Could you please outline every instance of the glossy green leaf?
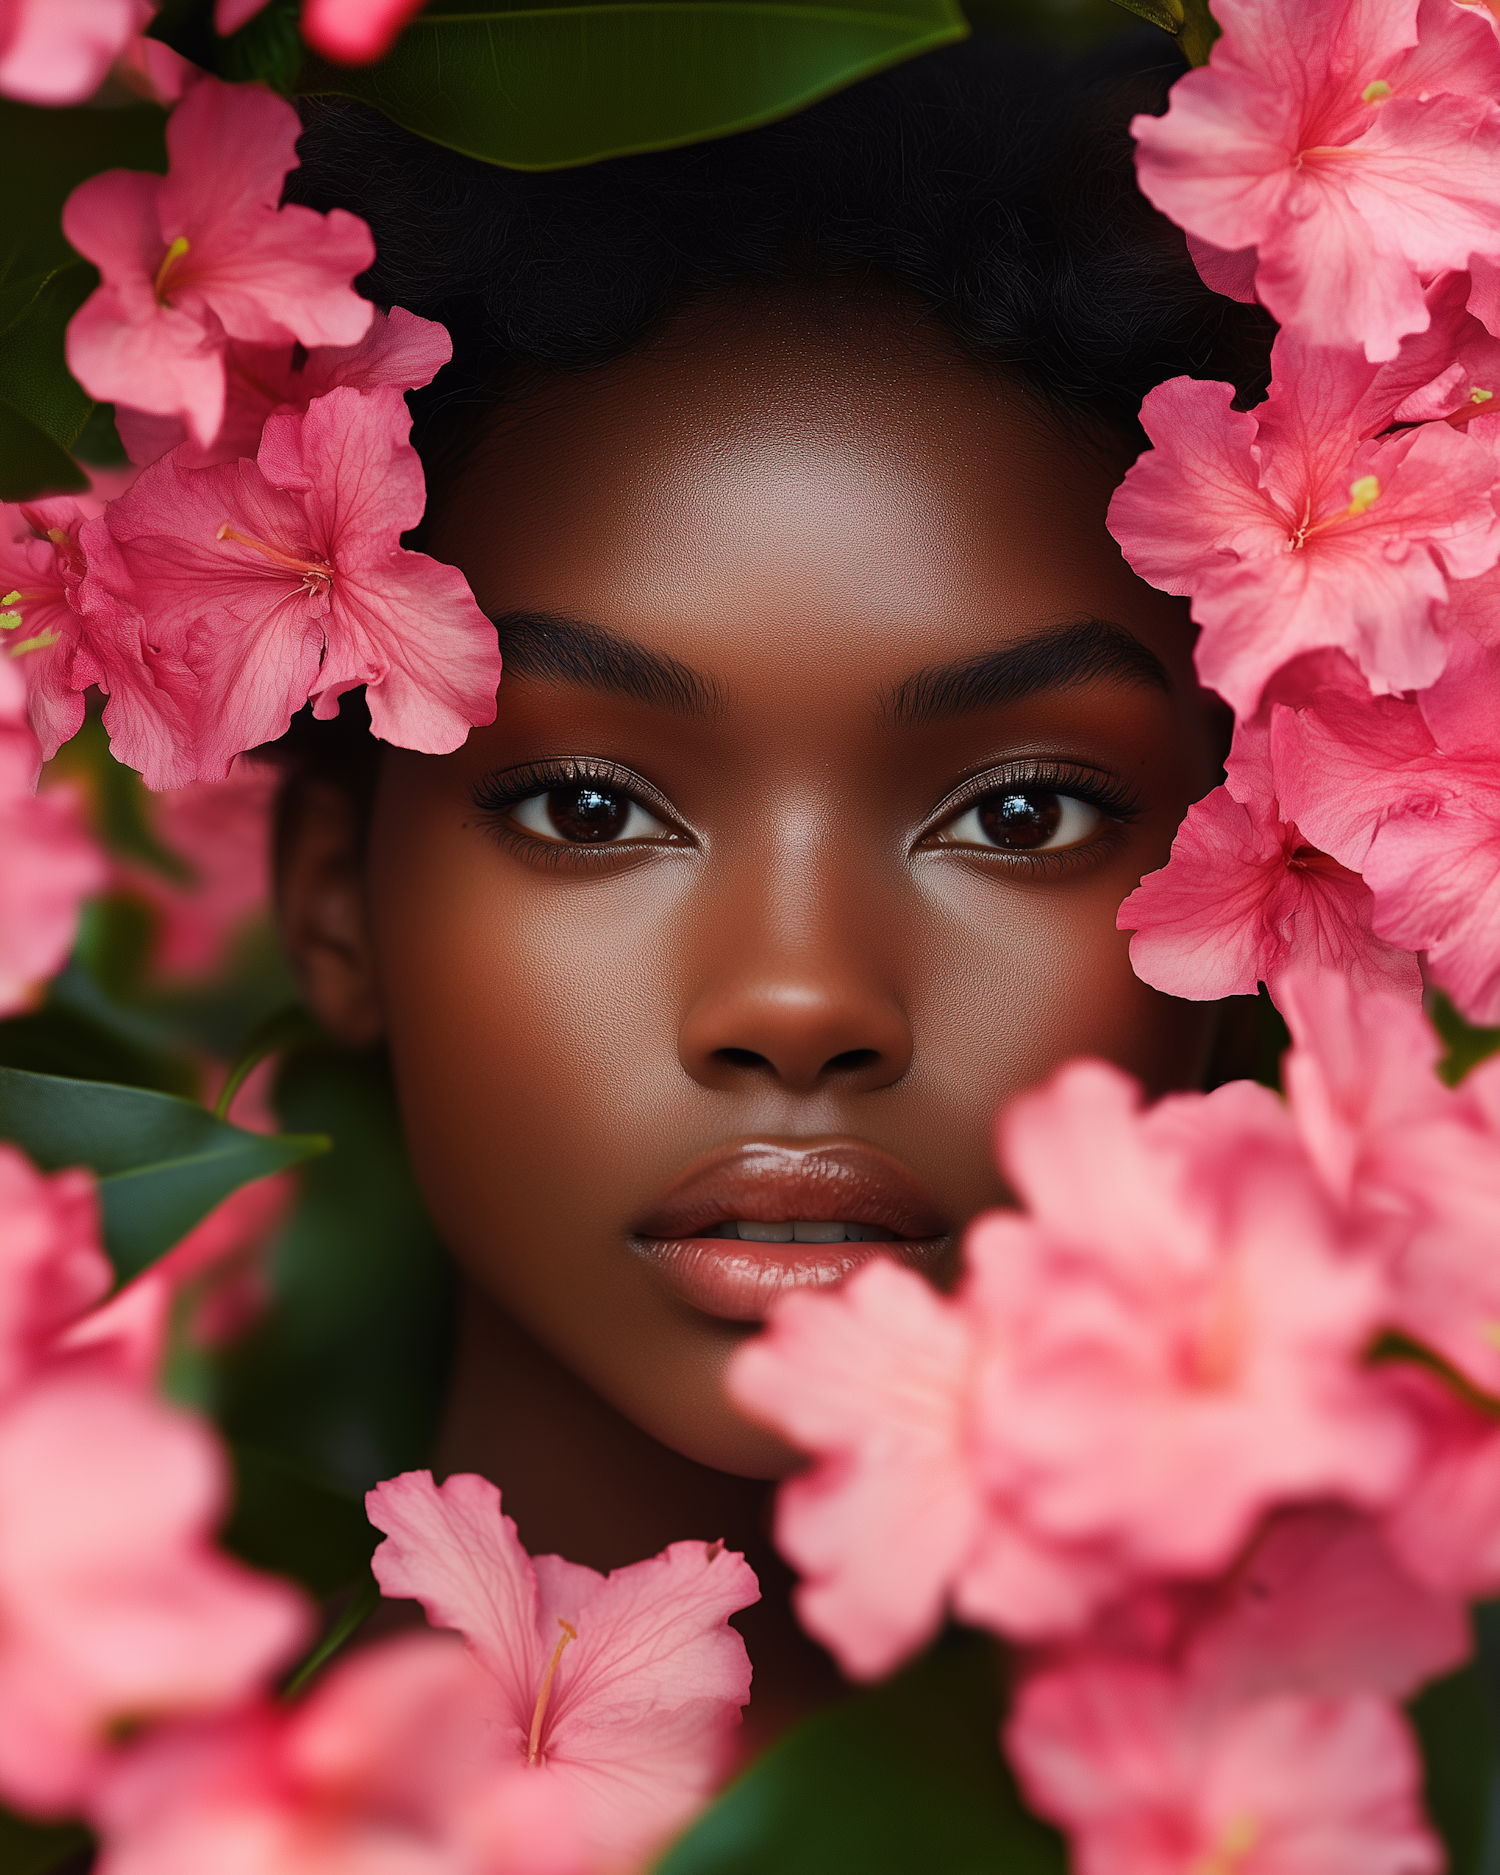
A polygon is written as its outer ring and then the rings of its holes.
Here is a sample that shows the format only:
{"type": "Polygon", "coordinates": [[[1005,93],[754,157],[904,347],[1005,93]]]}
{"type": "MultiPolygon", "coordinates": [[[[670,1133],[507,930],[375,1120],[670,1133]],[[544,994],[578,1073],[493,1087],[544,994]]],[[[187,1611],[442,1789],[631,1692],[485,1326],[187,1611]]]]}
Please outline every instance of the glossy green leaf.
{"type": "Polygon", "coordinates": [[[655,1875],[917,1875],[1066,1875],[1066,1855],[1059,1836],[1023,1809],[997,1743],[1001,1712],[1001,1660],[993,1644],[976,1635],[954,1636],[896,1679],[798,1726],[748,1769],[661,1860],[655,1875]]]}
{"type": "Polygon", "coordinates": [[[0,500],[15,502],[53,494],[78,492],[88,487],[88,478],[69,453],[30,417],[0,400],[0,500]]]}
{"type": "Polygon", "coordinates": [[[1185,58],[1194,66],[1206,64],[1212,46],[1221,30],[1210,10],[1208,0],[1113,0],[1115,4],[1161,28],[1176,38],[1185,58]]]}
{"type": "Polygon", "coordinates": [[[134,1276],[175,1244],[220,1201],[243,1184],[289,1167],[329,1149],[322,1136],[258,1135],[231,1125],[190,1101],[160,1092],[0,1068],[0,1138],[16,1143],[47,1171],[82,1163],[99,1177],[105,1244],[121,1281],[134,1276]]]}
{"type": "Polygon", "coordinates": [[[593,4],[451,4],[431,7],[408,26],[387,59],[369,67],[345,68],[310,58],[299,89],[361,98],[413,132],[482,160],[522,169],[547,169],[718,137],[785,116],[873,72],[966,35],[967,28],[956,0],[858,0],[858,4],[820,4],[813,0],[601,0],[593,4]]]}

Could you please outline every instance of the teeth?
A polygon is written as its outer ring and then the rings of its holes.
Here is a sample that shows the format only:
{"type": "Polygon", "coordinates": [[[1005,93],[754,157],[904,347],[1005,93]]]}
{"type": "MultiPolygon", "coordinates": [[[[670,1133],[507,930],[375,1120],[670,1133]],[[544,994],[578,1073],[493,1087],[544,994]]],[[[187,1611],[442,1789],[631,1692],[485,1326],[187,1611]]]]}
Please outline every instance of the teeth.
{"type": "Polygon", "coordinates": [[[699,1234],[708,1237],[767,1243],[837,1244],[845,1241],[858,1242],[887,1240],[891,1234],[875,1226],[835,1221],[803,1220],[768,1223],[759,1221],[740,1220],[727,1222],[699,1234]]]}

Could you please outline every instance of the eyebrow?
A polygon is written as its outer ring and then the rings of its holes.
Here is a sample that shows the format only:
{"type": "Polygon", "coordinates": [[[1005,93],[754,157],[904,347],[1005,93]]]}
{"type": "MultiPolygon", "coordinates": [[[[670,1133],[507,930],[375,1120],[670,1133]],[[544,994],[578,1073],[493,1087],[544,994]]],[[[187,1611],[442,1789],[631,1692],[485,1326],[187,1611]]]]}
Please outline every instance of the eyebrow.
{"type": "Polygon", "coordinates": [[[594,624],[542,612],[514,611],[490,616],[497,630],[503,662],[510,673],[546,681],[571,683],[679,714],[715,716],[725,708],[726,694],[716,682],[682,662],[594,624]]]}
{"type": "Polygon", "coordinates": [[[1151,650],[1120,627],[1100,618],[1085,617],[1042,631],[1002,649],[948,665],[924,668],[905,679],[883,699],[884,713],[903,728],[1002,706],[1046,691],[1076,688],[1101,680],[1171,692],[1171,682],[1164,664],[1151,650]]]}

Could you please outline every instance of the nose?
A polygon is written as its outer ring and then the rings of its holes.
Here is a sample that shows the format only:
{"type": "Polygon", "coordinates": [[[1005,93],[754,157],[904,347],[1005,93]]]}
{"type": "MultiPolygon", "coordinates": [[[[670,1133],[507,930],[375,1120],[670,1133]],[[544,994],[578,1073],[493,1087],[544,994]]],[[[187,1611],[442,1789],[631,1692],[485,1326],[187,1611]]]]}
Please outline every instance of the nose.
{"type": "Polygon", "coordinates": [[[879,963],[878,948],[861,944],[857,934],[816,928],[812,907],[783,907],[779,915],[739,929],[738,939],[716,946],[717,956],[679,1030],[679,1056],[686,1071],[703,1086],[728,1090],[760,1079],[790,1093],[873,1091],[898,1081],[912,1063],[913,1038],[909,1019],[879,963]]]}

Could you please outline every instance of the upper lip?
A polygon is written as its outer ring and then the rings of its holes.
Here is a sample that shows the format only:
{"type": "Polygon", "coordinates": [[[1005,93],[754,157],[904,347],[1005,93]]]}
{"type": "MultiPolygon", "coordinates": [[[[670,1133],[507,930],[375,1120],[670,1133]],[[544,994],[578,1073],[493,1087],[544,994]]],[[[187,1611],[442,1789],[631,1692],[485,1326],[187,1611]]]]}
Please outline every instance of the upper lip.
{"type": "Polygon", "coordinates": [[[899,1238],[926,1240],[946,1235],[951,1227],[922,1181],[903,1162],[867,1142],[852,1140],[793,1141],[753,1140],[722,1146],[686,1167],[637,1221],[633,1235],[650,1239],[682,1239],[732,1219],[770,1223],[789,1221],[843,1221],[883,1227],[899,1238]]]}

